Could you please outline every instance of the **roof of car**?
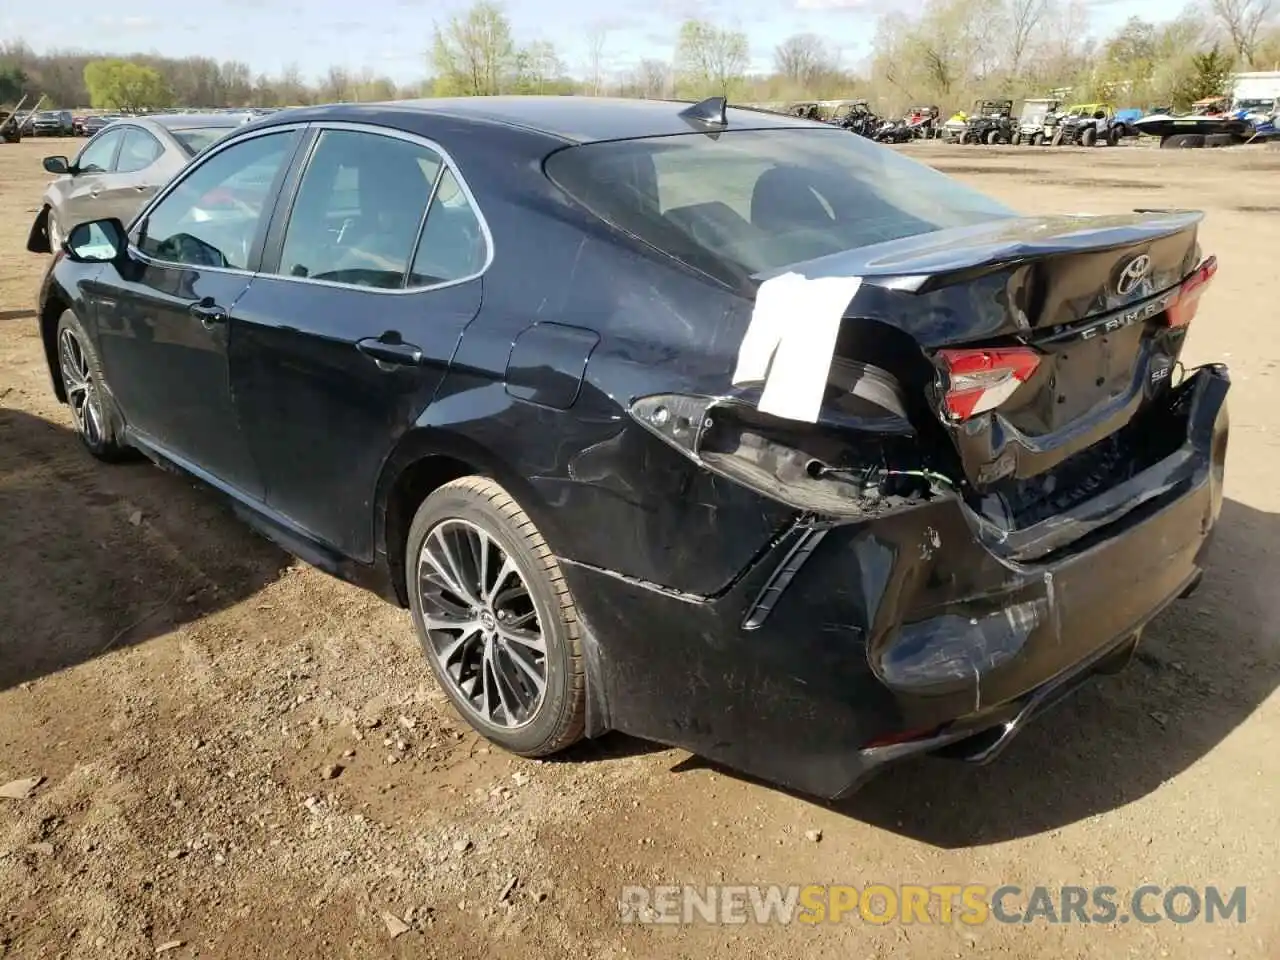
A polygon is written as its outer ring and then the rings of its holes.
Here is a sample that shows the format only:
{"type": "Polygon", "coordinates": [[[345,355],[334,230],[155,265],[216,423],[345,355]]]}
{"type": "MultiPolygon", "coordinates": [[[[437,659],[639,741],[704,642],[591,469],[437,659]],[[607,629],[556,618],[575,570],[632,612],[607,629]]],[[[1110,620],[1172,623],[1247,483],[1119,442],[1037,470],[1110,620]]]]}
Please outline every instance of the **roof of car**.
{"type": "Polygon", "coordinates": [[[145,120],[167,129],[185,129],[215,127],[221,128],[238,126],[248,114],[186,113],[188,114],[158,114],[141,117],[120,118],[133,121],[145,120]]]}
{"type": "MultiPolygon", "coordinates": [[[[283,122],[304,118],[316,120],[329,116],[344,119],[371,118],[396,112],[433,114],[482,123],[519,127],[576,143],[700,132],[709,129],[679,116],[689,102],[570,96],[493,96],[425,99],[362,104],[341,104],[282,111],[271,115],[270,121],[283,122]]],[[[728,130],[809,127],[830,128],[826,125],[794,117],[730,105],[727,111],[728,130]]]]}

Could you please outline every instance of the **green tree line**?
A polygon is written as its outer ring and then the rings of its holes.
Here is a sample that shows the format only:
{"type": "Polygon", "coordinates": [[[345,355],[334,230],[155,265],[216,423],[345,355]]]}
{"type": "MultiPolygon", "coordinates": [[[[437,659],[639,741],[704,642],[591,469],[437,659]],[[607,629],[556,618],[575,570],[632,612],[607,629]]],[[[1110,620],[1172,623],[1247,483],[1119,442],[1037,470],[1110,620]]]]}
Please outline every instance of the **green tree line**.
{"type": "Polygon", "coordinates": [[[753,70],[745,33],[696,18],[673,25],[671,56],[623,63],[623,43],[602,24],[586,24],[586,60],[570,65],[550,41],[521,41],[500,2],[479,0],[468,9],[440,22],[429,39],[423,81],[404,85],[375,72],[330,68],[324,76],[307,78],[294,66],[276,75],[255,74],[248,64],[202,57],[170,58],[149,54],[107,58],[84,51],[36,52],[19,40],[0,44],[0,104],[14,102],[25,93],[47,95],[54,106],[119,108],[276,106],[428,96],[539,93],[691,98],[719,94],[747,102],[865,96],[881,113],[927,102],[951,111],[984,96],[1028,97],[1068,88],[1075,100],[1110,99],[1122,105],[1183,107],[1198,97],[1220,92],[1233,70],[1280,69],[1280,0],[1198,0],[1169,21],[1154,23],[1135,17],[1103,37],[1093,35],[1088,0],[927,0],[911,14],[895,9],[874,18],[851,11],[849,34],[875,31],[870,56],[851,64],[838,45],[839,37],[801,33],[779,40],[768,71],[753,70]]]}

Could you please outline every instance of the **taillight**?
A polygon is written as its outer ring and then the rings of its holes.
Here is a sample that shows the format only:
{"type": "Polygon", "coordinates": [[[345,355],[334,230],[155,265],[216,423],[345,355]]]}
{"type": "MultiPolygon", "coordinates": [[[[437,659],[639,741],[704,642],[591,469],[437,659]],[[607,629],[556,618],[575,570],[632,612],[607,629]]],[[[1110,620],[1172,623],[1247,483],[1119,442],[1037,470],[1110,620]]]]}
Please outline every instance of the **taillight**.
{"type": "Polygon", "coordinates": [[[1211,256],[1204,261],[1181,285],[1173,302],[1166,307],[1165,316],[1170,327],[1182,327],[1190,323],[1196,313],[1200,298],[1217,271],[1217,259],[1211,256]]]}
{"type": "Polygon", "coordinates": [[[997,407],[1012,395],[1035,371],[1039,363],[1039,355],[1029,347],[984,349],[949,349],[938,351],[938,357],[944,362],[948,376],[948,388],[945,395],[945,405],[949,416],[955,420],[964,420],[997,407]]]}

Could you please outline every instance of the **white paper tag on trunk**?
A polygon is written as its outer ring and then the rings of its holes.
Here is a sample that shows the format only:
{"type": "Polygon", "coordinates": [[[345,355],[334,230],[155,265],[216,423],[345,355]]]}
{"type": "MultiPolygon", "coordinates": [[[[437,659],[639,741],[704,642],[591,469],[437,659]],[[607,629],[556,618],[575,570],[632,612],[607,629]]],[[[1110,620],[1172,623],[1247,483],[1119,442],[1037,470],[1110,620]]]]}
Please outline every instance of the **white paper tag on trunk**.
{"type": "Polygon", "coordinates": [[[764,380],[765,386],[757,409],[771,415],[808,422],[816,422],[820,411],[841,322],[850,303],[862,283],[860,277],[824,277],[811,279],[789,272],[761,283],[750,323],[741,345],[733,382],[737,384],[764,380]]]}

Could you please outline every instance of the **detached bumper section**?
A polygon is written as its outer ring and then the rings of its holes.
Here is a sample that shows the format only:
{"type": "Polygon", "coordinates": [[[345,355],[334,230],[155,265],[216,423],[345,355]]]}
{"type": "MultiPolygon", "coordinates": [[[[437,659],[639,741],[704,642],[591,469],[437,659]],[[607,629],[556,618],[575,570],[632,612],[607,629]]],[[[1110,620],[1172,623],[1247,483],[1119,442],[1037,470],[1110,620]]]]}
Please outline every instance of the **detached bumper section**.
{"type": "Polygon", "coordinates": [[[1130,642],[1161,609],[1198,580],[1221,502],[1228,424],[1225,400],[1230,384],[1224,367],[1203,367],[1169,395],[1179,409],[1186,439],[1171,453],[1107,493],[1108,512],[1091,503],[1017,535],[997,531],[954,496],[867,520],[800,520],[719,597],[688,597],[570,562],[565,567],[588,627],[602,640],[598,661],[611,727],[687,749],[747,772],[819,796],[843,795],[884,763],[986,734],[985,741],[962,755],[989,760],[1026,719],[1130,642]],[[1050,538],[1032,563],[1017,560],[1039,534],[1050,538]],[[1075,538],[1063,534],[1076,523],[1075,538]]]}

